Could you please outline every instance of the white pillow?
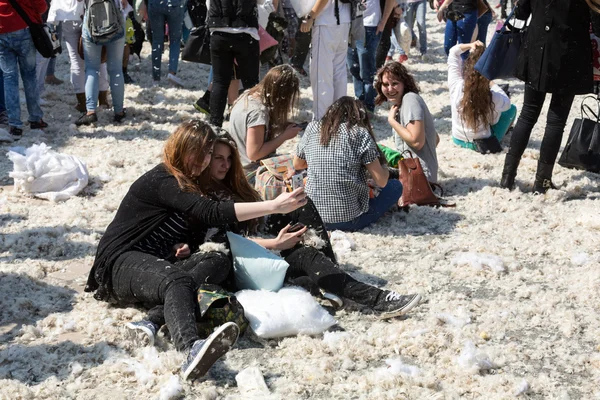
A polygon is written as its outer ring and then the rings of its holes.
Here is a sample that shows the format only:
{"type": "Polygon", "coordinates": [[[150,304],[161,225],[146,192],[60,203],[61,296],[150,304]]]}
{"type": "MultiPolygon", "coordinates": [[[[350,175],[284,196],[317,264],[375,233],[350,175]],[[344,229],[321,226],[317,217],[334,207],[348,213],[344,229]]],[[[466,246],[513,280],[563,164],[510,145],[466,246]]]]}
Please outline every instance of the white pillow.
{"type": "Polygon", "coordinates": [[[282,287],[286,273],[289,264],[283,259],[256,243],[244,237],[231,232],[227,232],[227,236],[229,241],[233,259],[233,265],[236,285],[238,289],[246,289],[276,291],[282,287]]]}
{"type": "Polygon", "coordinates": [[[305,290],[297,287],[286,287],[276,292],[244,290],[235,294],[237,298],[244,308],[246,318],[249,320],[250,326],[257,336],[261,338],[273,338],[298,335],[298,334],[315,335],[320,334],[336,323],[335,319],[305,290]]]}

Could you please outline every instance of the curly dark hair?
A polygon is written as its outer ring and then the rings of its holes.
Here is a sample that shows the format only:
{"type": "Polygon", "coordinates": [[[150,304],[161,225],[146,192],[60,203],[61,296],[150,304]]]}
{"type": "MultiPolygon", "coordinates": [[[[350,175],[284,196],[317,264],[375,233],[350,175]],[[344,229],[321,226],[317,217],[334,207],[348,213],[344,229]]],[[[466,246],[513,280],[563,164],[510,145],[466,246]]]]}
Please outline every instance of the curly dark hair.
{"type": "Polygon", "coordinates": [[[374,86],[377,92],[377,95],[375,99],[375,104],[379,105],[388,100],[382,91],[382,84],[384,74],[389,74],[404,84],[404,95],[408,93],[414,93],[419,94],[420,90],[413,76],[410,74],[405,66],[398,62],[390,62],[381,67],[377,72],[374,86]]]}
{"type": "Polygon", "coordinates": [[[464,80],[463,95],[462,99],[458,107],[458,111],[465,126],[474,131],[480,126],[489,127],[493,118],[494,108],[490,86],[490,81],[473,68],[476,63],[484,52],[485,47],[476,47],[465,61],[463,65],[463,76],[464,80]]]}

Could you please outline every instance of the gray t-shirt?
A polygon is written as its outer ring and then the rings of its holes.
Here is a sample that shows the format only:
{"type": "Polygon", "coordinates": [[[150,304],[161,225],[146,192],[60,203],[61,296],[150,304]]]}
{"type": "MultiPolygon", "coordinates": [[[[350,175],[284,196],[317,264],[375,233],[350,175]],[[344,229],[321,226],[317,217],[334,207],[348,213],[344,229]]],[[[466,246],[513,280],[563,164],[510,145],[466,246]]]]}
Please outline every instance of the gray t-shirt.
{"type": "Polygon", "coordinates": [[[230,133],[236,143],[240,157],[241,162],[246,172],[255,171],[258,167],[260,163],[251,161],[248,157],[246,148],[247,142],[247,130],[252,127],[263,125],[265,126],[265,138],[269,124],[269,113],[265,105],[258,100],[244,93],[237,101],[231,111],[230,118],[230,133]]]}
{"type": "Polygon", "coordinates": [[[396,147],[399,152],[410,150],[413,155],[419,158],[425,174],[430,182],[437,183],[438,175],[438,164],[436,148],[437,140],[437,134],[432,116],[422,97],[415,93],[410,92],[404,95],[402,99],[402,104],[400,109],[396,118],[405,127],[412,121],[424,121],[425,127],[425,145],[418,151],[412,148],[402,140],[398,134],[392,129],[396,147]]]}

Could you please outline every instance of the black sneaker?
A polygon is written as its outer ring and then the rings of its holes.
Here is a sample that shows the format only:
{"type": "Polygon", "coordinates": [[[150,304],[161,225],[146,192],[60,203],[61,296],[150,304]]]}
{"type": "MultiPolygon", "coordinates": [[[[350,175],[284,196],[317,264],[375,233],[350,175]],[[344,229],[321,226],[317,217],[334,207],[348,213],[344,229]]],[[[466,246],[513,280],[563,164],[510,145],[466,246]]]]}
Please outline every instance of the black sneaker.
{"type": "Polygon", "coordinates": [[[380,318],[385,319],[403,315],[419,304],[421,297],[419,294],[401,295],[394,291],[389,291],[385,290],[380,294],[373,309],[374,310],[381,313],[380,318]]]}
{"type": "Polygon", "coordinates": [[[208,102],[203,98],[205,97],[200,97],[194,104],[194,108],[198,111],[205,114],[210,115],[210,106],[208,102]]]}
{"type": "Polygon", "coordinates": [[[122,120],[126,118],[126,111],[124,108],[123,111],[121,113],[117,114],[114,115],[113,120],[114,122],[118,123],[122,122],[122,120]]]}
{"type": "Polygon", "coordinates": [[[124,83],[127,84],[134,84],[135,82],[135,80],[126,72],[124,72],[124,83]]]}
{"type": "Polygon", "coordinates": [[[204,376],[216,361],[230,350],[237,340],[239,333],[239,328],[234,322],[228,322],[221,326],[216,330],[205,340],[197,340],[192,346],[185,361],[181,366],[181,370],[184,380],[192,380],[204,376]]]}
{"type": "Polygon", "coordinates": [[[40,122],[30,122],[30,128],[33,129],[43,129],[49,126],[48,125],[48,124],[42,120],[38,121],[40,122]]]}
{"type": "Polygon", "coordinates": [[[309,75],[308,74],[304,69],[303,67],[299,67],[293,66],[294,70],[300,75],[305,77],[309,75]]]}
{"type": "Polygon", "coordinates": [[[23,131],[22,129],[17,127],[11,126],[10,129],[10,133],[14,141],[15,140],[19,140],[22,136],[23,131]]]}
{"type": "Polygon", "coordinates": [[[75,123],[75,125],[79,126],[84,125],[90,125],[93,123],[97,122],[98,120],[96,113],[91,113],[93,114],[83,114],[75,123]]]}

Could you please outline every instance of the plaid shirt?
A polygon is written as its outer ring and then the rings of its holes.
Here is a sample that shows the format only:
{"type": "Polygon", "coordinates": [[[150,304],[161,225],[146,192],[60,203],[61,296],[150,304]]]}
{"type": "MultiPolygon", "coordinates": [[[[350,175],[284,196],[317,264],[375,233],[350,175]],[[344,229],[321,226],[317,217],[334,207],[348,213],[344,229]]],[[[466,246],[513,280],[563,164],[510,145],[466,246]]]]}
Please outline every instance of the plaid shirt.
{"type": "Polygon", "coordinates": [[[369,188],[367,184],[367,172],[366,165],[378,159],[379,153],[375,142],[366,129],[355,127],[349,130],[345,124],[340,126],[340,131],[331,141],[327,147],[320,144],[320,131],[321,123],[317,121],[309,124],[297,147],[296,153],[298,157],[306,160],[308,167],[308,177],[306,187],[306,192],[316,206],[320,215],[325,223],[349,222],[369,210],[369,188]]]}

